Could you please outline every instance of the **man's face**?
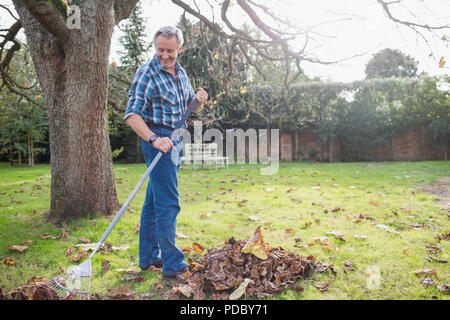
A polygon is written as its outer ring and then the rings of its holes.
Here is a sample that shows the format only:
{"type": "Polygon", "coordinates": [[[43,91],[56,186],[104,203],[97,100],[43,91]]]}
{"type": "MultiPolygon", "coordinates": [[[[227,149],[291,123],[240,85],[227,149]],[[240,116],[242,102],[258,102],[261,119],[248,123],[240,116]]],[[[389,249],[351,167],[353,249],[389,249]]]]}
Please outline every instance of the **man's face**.
{"type": "Polygon", "coordinates": [[[174,68],[177,56],[181,51],[182,47],[178,48],[177,43],[177,37],[167,38],[160,34],[156,39],[156,45],[155,43],[157,57],[159,61],[165,69],[172,69],[174,68]]]}

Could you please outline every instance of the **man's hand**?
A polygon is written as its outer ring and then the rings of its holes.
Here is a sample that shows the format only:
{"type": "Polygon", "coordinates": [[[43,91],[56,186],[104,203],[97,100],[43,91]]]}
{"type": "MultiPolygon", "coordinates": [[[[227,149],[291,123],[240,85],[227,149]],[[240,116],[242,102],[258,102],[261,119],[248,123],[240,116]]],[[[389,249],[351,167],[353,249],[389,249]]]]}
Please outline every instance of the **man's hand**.
{"type": "Polygon", "coordinates": [[[202,88],[199,88],[195,96],[196,99],[198,100],[199,104],[193,111],[194,112],[198,112],[202,109],[203,105],[207,100],[208,99],[208,95],[206,91],[202,88]]]}
{"type": "Polygon", "coordinates": [[[171,149],[174,149],[174,146],[170,138],[168,137],[158,137],[153,143],[152,145],[160,150],[164,153],[165,153],[171,149]]]}

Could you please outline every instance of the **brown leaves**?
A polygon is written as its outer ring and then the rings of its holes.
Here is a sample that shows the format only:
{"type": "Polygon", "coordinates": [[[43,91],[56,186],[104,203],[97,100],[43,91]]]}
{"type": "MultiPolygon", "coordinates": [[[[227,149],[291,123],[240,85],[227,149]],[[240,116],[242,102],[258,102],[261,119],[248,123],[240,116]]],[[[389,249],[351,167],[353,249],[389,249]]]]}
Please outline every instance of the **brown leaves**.
{"type": "Polygon", "coordinates": [[[6,257],[2,259],[2,262],[5,263],[5,264],[10,266],[15,265],[17,264],[17,260],[16,262],[12,257],[6,257]]]}
{"type": "Polygon", "coordinates": [[[30,247],[26,246],[20,246],[14,245],[10,245],[6,247],[8,248],[7,249],[11,251],[21,252],[21,253],[28,249],[30,247]]]}
{"type": "Polygon", "coordinates": [[[140,276],[138,271],[129,271],[124,275],[122,276],[120,280],[123,281],[133,281],[138,283],[142,282],[146,280],[146,278],[142,276],[140,276]]]}
{"type": "Polygon", "coordinates": [[[102,297],[106,300],[109,298],[109,299],[118,300],[136,300],[136,296],[132,293],[131,292],[131,286],[122,286],[118,288],[109,289],[108,292],[109,294],[107,298],[102,297]]]}
{"type": "Polygon", "coordinates": [[[193,243],[192,246],[194,251],[200,253],[202,253],[204,250],[203,246],[201,246],[201,245],[197,243],[193,243]]]}
{"type": "Polygon", "coordinates": [[[320,291],[323,292],[328,290],[329,288],[329,284],[327,283],[319,283],[314,286],[320,291]]]}
{"type": "Polygon", "coordinates": [[[244,295],[262,298],[274,296],[285,288],[291,288],[296,281],[314,273],[315,258],[311,256],[307,257],[299,256],[280,247],[276,248],[270,248],[265,244],[259,226],[249,241],[237,241],[233,238],[225,239],[225,245],[222,249],[210,248],[202,257],[201,261],[193,261],[190,265],[192,273],[185,277],[179,278],[179,282],[173,289],[174,293],[197,299],[205,299],[207,291],[211,292],[214,299],[238,299],[244,295]],[[268,256],[263,260],[253,253],[264,253],[268,256]],[[247,246],[248,252],[244,250],[247,246]]]}
{"type": "Polygon", "coordinates": [[[33,277],[28,280],[26,285],[21,286],[16,290],[14,290],[9,293],[13,300],[62,300],[57,294],[55,290],[48,284],[48,280],[43,277],[33,277]]]}
{"type": "Polygon", "coordinates": [[[437,273],[435,269],[424,268],[420,270],[416,270],[413,272],[417,275],[432,275],[437,276],[437,273]]]}

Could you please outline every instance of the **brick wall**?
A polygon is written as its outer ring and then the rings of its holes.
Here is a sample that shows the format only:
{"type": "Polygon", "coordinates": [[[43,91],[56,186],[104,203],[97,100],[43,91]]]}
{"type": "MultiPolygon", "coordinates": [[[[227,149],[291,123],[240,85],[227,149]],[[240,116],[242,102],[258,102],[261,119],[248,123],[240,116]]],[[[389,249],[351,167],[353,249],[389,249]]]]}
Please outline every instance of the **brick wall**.
{"type": "MultiPolygon", "coordinates": [[[[373,161],[410,161],[433,160],[445,160],[445,154],[443,150],[439,152],[434,149],[432,141],[430,137],[426,135],[422,136],[420,129],[411,131],[411,132],[400,134],[394,137],[393,141],[380,145],[375,146],[372,150],[373,157],[373,161]]],[[[311,150],[315,150],[317,154],[315,160],[320,161],[329,162],[331,153],[333,163],[339,161],[339,141],[333,141],[331,148],[329,142],[322,144],[318,143],[313,129],[306,129],[292,132],[288,131],[284,131],[280,133],[280,157],[282,161],[290,161],[308,159],[312,152],[311,150]]],[[[447,144],[447,158],[450,154],[450,141],[447,144]]]]}

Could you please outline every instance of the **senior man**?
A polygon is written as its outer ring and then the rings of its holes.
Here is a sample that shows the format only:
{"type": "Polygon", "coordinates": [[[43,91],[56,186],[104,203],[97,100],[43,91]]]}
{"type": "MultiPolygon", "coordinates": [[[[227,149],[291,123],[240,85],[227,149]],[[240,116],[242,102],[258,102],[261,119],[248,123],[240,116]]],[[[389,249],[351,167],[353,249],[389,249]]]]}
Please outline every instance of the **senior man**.
{"type": "Polygon", "coordinates": [[[174,278],[186,271],[187,267],[182,251],[175,245],[176,219],[180,210],[178,189],[178,176],[179,165],[172,160],[171,152],[179,152],[180,148],[174,148],[182,140],[172,141],[170,137],[174,129],[194,97],[198,100],[199,105],[193,112],[199,111],[208,98],[207,92],[200,87],[195,95],[186,73],[176,60],[182,49],[183,37],[181,30],[177,28],[167,26],[159,29],[154,36],[154,43],[156,52],[152,60],[146,63],[137,70],[129,92],[129,100],[124,119],[129,126],[142,138],[142,149],[145,160],[148,167],[159,151],[163,151],[163,156],[150,174],[146,195],[141,214],[139,240],[139,264],[142,270],[146,270],[151,266],[162,267],[163,278],[174,278]]]}

